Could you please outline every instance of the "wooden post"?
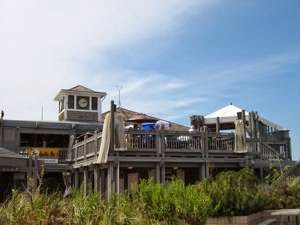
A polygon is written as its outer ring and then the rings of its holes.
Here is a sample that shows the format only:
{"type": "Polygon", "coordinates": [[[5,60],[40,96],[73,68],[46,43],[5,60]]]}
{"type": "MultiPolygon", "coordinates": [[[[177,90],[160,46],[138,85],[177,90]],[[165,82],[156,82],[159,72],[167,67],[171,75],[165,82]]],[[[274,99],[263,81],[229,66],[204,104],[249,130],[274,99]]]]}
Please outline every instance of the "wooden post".
{"type": "Polygon", "coordinates": [[[39,172],[38,157],[37,155],[34,155],[34,171],[33,175],[34,191],[36,190],[38,183],[39,172]]]}
{"type": "Polygon", "coordinates": [[[87,196],[88,192],[88,168],[86,167],[84,167],[83,172],[83,195],[86,196],[87,196]]]}
{"type": "Polygon", "coordinates": [[[161,183],[165,185],[166,183],[166,172],[165,163],[163,162],[161,166],[161,183]]]}
{"type": "Polygon", "coordinates": [[[160,163],[156,163],[156,170],[155,168],[156,172],[156,175],[155,179],[156,177],[156,182],[159,183],[161,182],[160,176],[160,172],[161,168],[160,167],[160,163]]]}
{"type": "Polygon", "coordinates": [[[113,167],[113,163],[111,162],[110,161],[108,165],[107,176],[107,199],[110,199],[111,195],[114,191],[113,190],[113,180],[112,182],[113,178],[114,171],[113,167]]]}
{"type": "Polygon", "coordinates": [[[105,189],[106,191],[105,182],[105,170],[100,168],[100,185],[99,183],[100,190],[99,190],[101,194],[101,197],[105,198],[105,189]]]}
{"type": "Polygon", "coordinates": [[[243,130],[243,147],[245,150],[246,146],[246,119],[245,110],[242,110],[242,116],[243,130]]]}
{"type": "Polygon", "coordinates": [[[286,160],[292,160],[292,150],[291,143],[291,139],[289,138],[287,146],[288,150],[287,153],[286,160]]]}
{"type": "Polygon", "coordinates": [[[249,112],[249,120],[250,132],[250,136],[252,140],[254,138],[253,125],[253,113],[251,112],[249,112]]]}
{"type": "Polygon", "coordinates": [[[115,182],[116,188],[115,186],[116,193],[120,193],[120,163],[121,162],[117,161],[116,166],[116,173],[115,182]]]}
{"type": "Polygon", "coordinates": [[[97,155],[98,149],[99,151],[100,146],[98,146],[98,138],[97,131],[95,131],[94,134],[94,143],[95,149],[94,153],[95,155],[94,156],[96,161],[98,157],[97,155]]]}
{"type": "Polygon", "coordinates": [[[69,136],[69,142],[67,156],[67,160],[70,161],[75,159],[72,159],[73,153],[72,155],[73,148],[75,141],[75,135],[73,130],[72,132],[69,136]]]}
{"type": "Polygon", "coordinates": [[[76,189],[79,188],[79,173],[77,169],[75,169],[74,174],[74,186],[76,189]]]}
{"type": "Polygon", "coordinates": [[[84,158],[86,161],[87,149],[87,135],[84,135],[84,158]]]}
{"type": "Polygon", "coordinates": [[[206,162],[203,162],[201,165],[201,180],[205,180],[203,179],[207,178],[206,175],[206,162]]]}
{"type": "Polygon", "coordinates": [[[220,119],[218,116],[216,119],[216,134],[218,137],[220,130],[220,119]]]}
{"type": "MultiPolygon", "coordinates": [[[[76,146],[74,150],[75,152],[74,151],[74,156],[75,160],[74,158],[75,164],[77,162],[78,158],[78,147],[76,146]]],[[[75,146],[78,142],[78,140],[75,140],[75,146]]]]}
{"type": "Polygon", "coordinates": [[[259,169],[260,175],[260,179],[262,183],[264,179],[264,170],[262,164],[259,169]]]}
{"type": "Polygon", "coordinates": [[[94,192],[99,192],[100,190],[100,180],[99,182],[100,178],[99,173],[99,167],[98,169],[97,165],[95,165],[93,170],[94,174],[94,192]]]}
{"type": "Polygon", "coordinates": [[[259,117],[258,118],[258,114],[256,111],[255,115],[256,129],[257,148],[257,152],[261,155],[261,142],[260,131],[260,127],[258,119],[259,117]]]}
{"type": "Polygon", "coordinates": [[[32,185],[31,187],[33,180],[32,180],[33,178],[33,172],[32,163],[33,165],[32,155],[30,155],[28,161],[27,177],[27,188],[31,191],[32,185]]]}
{"type": "Polygon", "coordinates": [[[203,126],[203,138],[204,136],[203,141],[204,147],[205,163],[205,176],[206,178],[209,177],[209,169],[208,160],[209,156],[208,137],[208,131],[207,126],[203,126]]]}
{"type": "Polygon", "coordinates": [[[161,134],[159,130],[156,130],[156,144],[155,142],[157,151],[157,156],[159,156],[162,152],[162,147],[163,137],[161,137],[161,134]]]}

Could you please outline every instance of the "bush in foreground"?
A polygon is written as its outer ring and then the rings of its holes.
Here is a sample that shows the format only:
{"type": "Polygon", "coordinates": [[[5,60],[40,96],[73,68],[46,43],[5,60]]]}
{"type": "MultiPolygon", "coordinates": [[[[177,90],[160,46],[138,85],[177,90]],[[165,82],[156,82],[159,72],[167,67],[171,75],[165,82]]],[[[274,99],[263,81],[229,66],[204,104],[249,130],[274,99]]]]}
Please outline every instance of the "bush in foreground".
{"type": "Polygon", "coordinates": [[[261,186],[258,181],[258,180],[251,169],[246,168],[241,170],[237,172],[231,171],[221,173],[214,178],[208,179],[198,185],[198,190],[208,195],[212,200],[213,211],[212,212],[212,216],[225,216],[242,215],[246,215],[257,212],[263,210],[267,203],[266,197],[261,190],[261,186]]]}
{"type": "Polygon", "coordinates": [[[300,178],[293,179],[287,183],[269,187],[259,183],[252,170],[248,169],[244,169],[237,172],[224,172],[213,178],[208,179],[198,184],[191,186],[186,186],[180,181],[174,180],[165,185],[155,183],[151,180],[142,182],[130,191],[118,195],[114,195],[109,201],[103,201],[98,193],[93,193],[84,198],[79,191],[73,193],[71,197],[67,198],[63,198],[60,194],[39,194],[38,192],[33,194],[13,192],[11,199],[9,200],[0,207],[0,225],[142,225],[174,225],[178,224],[191,225],[205,224],[207,217],[212,216],[227,216],[246,215],[267,209],[293,208],[300,207],[300,178]]]}

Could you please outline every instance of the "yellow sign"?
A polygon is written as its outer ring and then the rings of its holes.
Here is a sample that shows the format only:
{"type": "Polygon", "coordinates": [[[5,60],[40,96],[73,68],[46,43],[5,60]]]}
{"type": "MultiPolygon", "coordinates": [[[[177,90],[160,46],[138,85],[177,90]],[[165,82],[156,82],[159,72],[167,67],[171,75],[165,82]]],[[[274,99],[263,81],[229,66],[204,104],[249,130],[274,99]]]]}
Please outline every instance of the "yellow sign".
{"type": "Polygon", "coordinates": [[[31,148],[27,148],[26,151],[27,149],[27,154],[30,155],[31,155],[35,154],[40,156],[41,157],[58,157],[59,155],[59,148],[55,148],[39,147],[33,147],[31,148]]]}

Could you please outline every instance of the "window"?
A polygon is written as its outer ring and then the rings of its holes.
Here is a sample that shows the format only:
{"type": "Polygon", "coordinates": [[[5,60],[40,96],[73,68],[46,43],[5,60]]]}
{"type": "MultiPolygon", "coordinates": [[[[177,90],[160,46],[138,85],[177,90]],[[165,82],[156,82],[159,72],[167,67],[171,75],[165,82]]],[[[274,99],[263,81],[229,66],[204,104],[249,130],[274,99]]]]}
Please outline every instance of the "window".
{"type": "Polygon", "coordinates": [[[98,98],[96,97],[92,97],[92,110],[98,110],[98,98]]]}
{"type": "Polygon", "coordinates": [[[74,95],[69,95],[68,98],[68,108],[70,109],[74,109],[74,95]]]}

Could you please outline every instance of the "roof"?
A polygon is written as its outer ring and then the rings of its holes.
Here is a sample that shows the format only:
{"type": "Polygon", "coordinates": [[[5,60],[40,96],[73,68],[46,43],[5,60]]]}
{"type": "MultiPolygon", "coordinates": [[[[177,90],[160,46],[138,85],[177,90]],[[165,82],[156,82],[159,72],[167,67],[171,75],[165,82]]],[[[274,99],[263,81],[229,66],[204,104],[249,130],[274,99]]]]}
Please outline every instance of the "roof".
{"type": "Polygon", "coordinates": [[[86,87],[82,85],[78,85],[73,87],[69,89],[66,90],[73,91],[77,91],[92,92],[97,92],[93,90],[86,87]]]}
{"type": "MultiPolygon", "coordinates": [[[[220,117],[218,118],[227,117],[236,117],[238,112],[242,112],[242,109],[234,105],[230,104],[216,111],[205,116],[205,118],[215,118],[220,117]]],[[[246,110],[245,114],[247,115],[249,114],[246,110]]]]}
{"type": "Polygon", "coordinates": [[[153,116],[149,116],[145,114],[136,114],[132,116],[126,121],[135,122],[155,122],[159,120],[156,118],[151,117],[153,116]]]}
{"type": "Polygon", "coordinates": [[[0,157],[11,157],[16,158],[14,157],[19,157],[20,155],[15,152],[12,151],[2,147],[0,147],[0,157]]]}
{"type": "Polygon", "coordinates": [[[102,124],[98,123],[77,122],[73,121],[39,121],[19,120],[3,120],[2,122],[2,126],[6,127],[10,127],[31,128],[49,129],[64,130],[75,130],[73,129],[80,130],[95,130],[102,129],[102,124]]]}
{"type": "MultiPolygon", "coordinates": [[[[216,118],[218,118],[220,119],[220,123],[231,123],[235,121],[237,117],[237,113],[243,111],[243,109],[231,104],[228,105],[216,111],[205,116],[205,123],[208,124],[215,124],[216,122],[216,118]]],[[[278,130],[288,130],[281,126],[266,119],[260,116],[259,117],[259,121],[266,125],[274,128],[278,130]]],[[[246,119],[248,119],[249,115],[249,113],[250,112],[246,111],[245,112],[246,119]]]]}
{"type": "MultiPolygon", "coordinates": [[[[133,111],[122,107],[118,107],[117,110],[117,112],[119,112],[123,114],[125,119],[125,121],[127,121],[134,116],[139,115],[141,115],[146,116],[146,117],[157,121],[158,120],[163,120],[169,122],[171,125],[170,130],[175,131],[186,131],[190,128],[189,127],[173,122],[169,121],[143,113],[133,111]]],[[[107,111],[102,114],[103,115],[102,118],[105,118],[105,115],[111,111],[107,111]]]]}
{"type": "Polygon", "coordinates": [[[95,91],[82,85],[78,85],[68,89],[61,89],[57,95],[55,96],[54,100],[59,101],[61,98],[62,94],[68,93],[69,94],[76,94],[80,93],[91,96],[103,97],[107,95],[107,93],[105,92],[101,92],[95,91]]]}

